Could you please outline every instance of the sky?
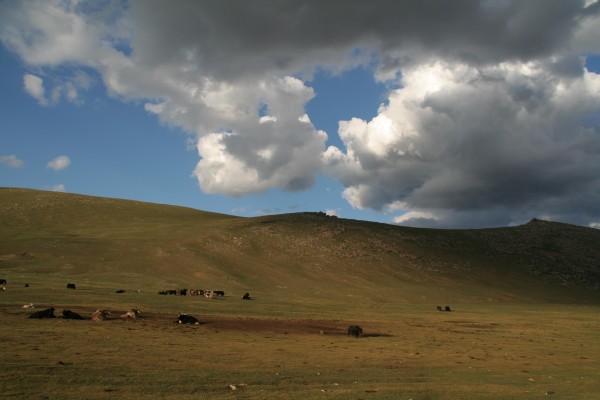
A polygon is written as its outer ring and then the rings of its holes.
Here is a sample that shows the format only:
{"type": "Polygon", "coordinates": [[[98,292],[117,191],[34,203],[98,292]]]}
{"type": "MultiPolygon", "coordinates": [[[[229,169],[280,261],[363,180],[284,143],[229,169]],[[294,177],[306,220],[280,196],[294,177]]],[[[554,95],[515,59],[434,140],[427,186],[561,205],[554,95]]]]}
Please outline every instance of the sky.
{"type": "Polygon", "coordinates": [[[592,0],[474,0],[401,2],[378,0],[179,1],[153,0],[0,0],[0,186],[40,189],[178,205],[245,217],[316,210],[340,217],[420,227],[473,228],[519,225],[538,218],[600,228],[600,3],[592,0]]]}

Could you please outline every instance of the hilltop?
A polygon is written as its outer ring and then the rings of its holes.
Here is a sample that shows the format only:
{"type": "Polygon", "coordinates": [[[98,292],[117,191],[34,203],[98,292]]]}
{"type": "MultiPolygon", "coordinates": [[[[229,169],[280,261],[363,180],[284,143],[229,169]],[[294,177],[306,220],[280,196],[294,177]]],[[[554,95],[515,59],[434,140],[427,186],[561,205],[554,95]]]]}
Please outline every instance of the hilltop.
{"type": "Polygon", "coordinates": [[[342,300],[348,296],[391,297],[400,302],[488,301],[597,301],[600,297],[600,230],[539,220],[515,227],[469,230],[445,230],[410,228],[385,224],[329,217],[321,213],[300,213],[247,218],[211,213],[188,208],[97,197],[22,189],[2,188],[0,192],[0,274],[16,276],[51,275],[58,278],[87,279],[131,285],[150,282],[153,290],[171,287],[219,287],[230,291],[275,292],[291,296],[331,296],[342,300]]]}

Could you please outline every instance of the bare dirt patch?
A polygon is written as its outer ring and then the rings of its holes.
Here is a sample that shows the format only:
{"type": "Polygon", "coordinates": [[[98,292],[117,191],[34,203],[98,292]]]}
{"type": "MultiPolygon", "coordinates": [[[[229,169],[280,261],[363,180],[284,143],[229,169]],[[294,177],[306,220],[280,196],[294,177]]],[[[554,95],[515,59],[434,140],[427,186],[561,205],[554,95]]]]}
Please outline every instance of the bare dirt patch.
{"type": "MultiPolygon", "coordinates": [[[[275,334],[310,334],[333,335],[347,335],[347,330],[348,324],[340,321],[322,320],[290,320],[284,319],[250,318],[194,315],[200,322],[200,326],[213,330],[220,331],[264,332],[275,334]]],[[[138,319],[145,322],[151,322],[161,324],[172,324],[177,320],[177,315],[151,313],[147,313],[138,319]]]]}

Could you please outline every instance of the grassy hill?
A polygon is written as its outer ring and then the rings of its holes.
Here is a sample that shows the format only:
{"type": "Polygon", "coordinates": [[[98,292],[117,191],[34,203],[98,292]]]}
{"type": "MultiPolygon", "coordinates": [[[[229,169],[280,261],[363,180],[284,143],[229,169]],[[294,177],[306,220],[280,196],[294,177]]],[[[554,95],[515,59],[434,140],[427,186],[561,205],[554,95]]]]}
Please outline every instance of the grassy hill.
{"type": "Polygon", "coordinates": [[[600,230],[535,220],[521,227],[473,230],[431,230],[333,218],[317,212],[249,218],[240,218],[178,207],[68,194],[18,189],[0,189],[0,278],[8,279],[7,291],[0,291],[0,343],[4,356],[0,391],[6,398],[119,399],[159,398],[166,399],[349,399],[492,400],[499,399],[533,400],[552,395],[560,399],[591,400],[600,398],[600,343],[598,339],[600,300],[598,285],[600,230]],[[157,290],[184,288],[224,289],[227,295],[214,300],[189,296],[159,296],[157,290]],[[31,304],[38,310],[53,306],[59,318],[39,320],[27,318],[34,310],[22,307],[31,304]],[[199,317],[201,325],[173,324],[178,312],[199,317]],[[114,316],[103,323],[90,321],[92,311],[109,308],[114,316]],[[358,323],[365,331],[360,340],[346,336],[347,327],[358,323]],[[62,309],[69,309],[88,318],[82,321],[60,318],[62,309]],[[126,320],[118,316],[133,307],[143,310],[139,319],[126,320]],[[437,312],[436,305],[451,305],[454,312],[437,312]],[[252,302],[240,299],[245,291],[252,293],[252,302]],[[66,282],[75,282],[78,290],[67,290],[66,282]]]}
{"type": "Polygon", "coordinates": [[[420,229],[330,217],[320,213],[302,213],[251,218],[242,218],[179,207],[71,194],[7,188],[0,190],[0,274],[14,281],[34,281],[41,276],[63,282],[70,280],[134,289],[141,286],[155,290],[180,287],[217,288],[236,293],[280,294],[288,297],[327,296],[334,299],[360,301],[360,296],[403,302],[437,303],[491,301],[597,301],[600,297],[600,230],[537,220],[519,227],[472,230],[444,230],[420,229]]]}

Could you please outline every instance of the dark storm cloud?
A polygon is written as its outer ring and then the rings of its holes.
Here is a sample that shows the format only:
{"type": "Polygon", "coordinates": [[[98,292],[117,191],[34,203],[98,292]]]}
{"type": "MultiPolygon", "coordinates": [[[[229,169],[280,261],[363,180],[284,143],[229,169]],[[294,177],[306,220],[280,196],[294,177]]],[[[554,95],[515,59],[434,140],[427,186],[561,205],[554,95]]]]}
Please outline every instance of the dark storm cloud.
{"type": "Polygon", "coordinates": [[[555,0],[519,1],[482,1],[468,0],[448,1],[318,0],[200,1],[187,0],[174,3],[159,0],[132,1],[135,26],[134,49],[141,62],[150,64],[170,62],[193,65],[199,72],[223,79],[234,80],[246,75],[267,71],[289,73],[319,64],[338,67],[353,49],[362,48],[368,53],[375,50],[388,65],[425,56],[451,58],[458,61],[484,64],[515,60],[529,60],[549,55],[566,46],[583,20],[598,13],[598,7],[584,8],[584,2],[555,0]]]}

